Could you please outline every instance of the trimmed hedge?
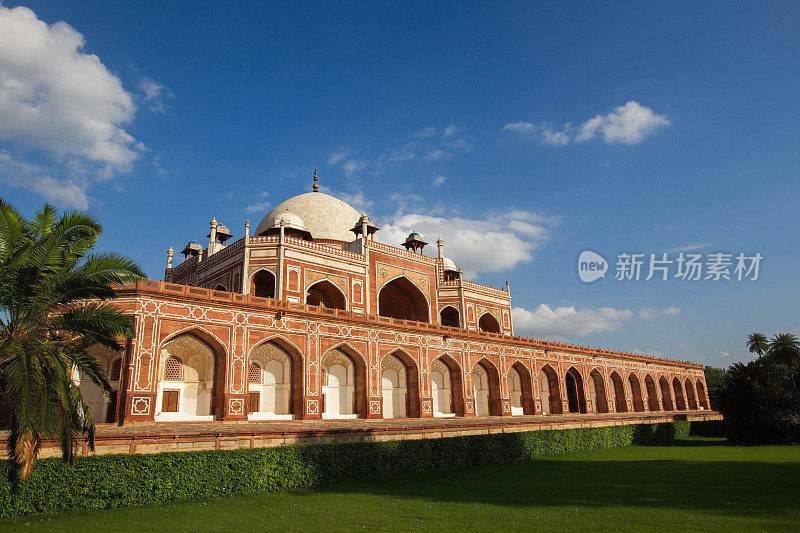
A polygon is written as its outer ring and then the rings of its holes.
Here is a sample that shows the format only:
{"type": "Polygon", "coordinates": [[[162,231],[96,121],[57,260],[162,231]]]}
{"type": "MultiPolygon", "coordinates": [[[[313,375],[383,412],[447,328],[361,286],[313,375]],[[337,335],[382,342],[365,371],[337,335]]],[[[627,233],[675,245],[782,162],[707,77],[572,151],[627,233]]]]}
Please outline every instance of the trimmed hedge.
{"type": "Polygon", "coordinates": [[[107,455],[79,458],[73,466],[64,465],[59,459],[41,459],[17,494],[13,495],[8,480],[8,463],[0,464],[0,517],[9,518],[26,514],[86,509],[103,509],[168,501],[218,497],[223,495],[256,494],[292,488],[308,487],[349,480],[394,476],[400,474],[463,468],[468,466],[525,460],[574,452],[685,438],[689,433],[689,422],[650,424],[463,436],[432,439],[311,445],[231,450],[186,452],[170,452],[148,455],[107,455]]]}
{"type": "Polygon", "coordinates": [[[690,427],[690,435],[705,437],[727,437],[726,430],[725,420],[707,420],[703,421],[692,421],[690,427]]]}

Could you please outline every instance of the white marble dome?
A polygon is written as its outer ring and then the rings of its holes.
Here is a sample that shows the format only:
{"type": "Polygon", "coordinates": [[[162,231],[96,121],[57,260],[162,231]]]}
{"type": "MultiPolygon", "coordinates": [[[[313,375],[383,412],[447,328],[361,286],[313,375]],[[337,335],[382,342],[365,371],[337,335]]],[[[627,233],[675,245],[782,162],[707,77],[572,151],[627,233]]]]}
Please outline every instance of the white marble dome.
{"type": "Polygon", "coordinates": [[[297,216],[304,222],[305,228],[311,235],[313,239],[328,239],[349,242],[355,240],[355,235],[350,231],[355,225],[361,216],[359,212],[347,203],[332,196],[318,192],[309,192],[291,198],[283,202],[270,211],[261,221],[256,228],[255,234],[260,235],[275,224],[276,219],[280,224],[280,216],[287,211],[297,216]]]}
{"type": "Polygon", "coordinates": [[[443,266],[444,270],[457,271],[458,269],[455,263],[452,259],[445,257],[442,258],[443,266]]]}

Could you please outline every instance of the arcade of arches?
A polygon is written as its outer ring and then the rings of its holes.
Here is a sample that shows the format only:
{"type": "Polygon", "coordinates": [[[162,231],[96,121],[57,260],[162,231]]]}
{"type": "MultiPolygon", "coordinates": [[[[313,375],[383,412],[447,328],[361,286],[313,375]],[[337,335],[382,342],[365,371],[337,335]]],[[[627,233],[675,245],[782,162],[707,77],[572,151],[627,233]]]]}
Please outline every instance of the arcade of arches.
{"type": "MultiPolygon", "coordinates": [[[[519,415],[537,415],[690,410],[709,409],[704,383],[700,379],[670,375],[629,373],[625,380],[616,369],[607,374],[596,368],[585,375],[575,366],[571,366],[560,376],[549,363],[539,367],[534,380],[528,367],[520,361],[512,362],[502,374],[492,359],[484,357],[474,363],[466,376],[457,360],[445,353],[431,362],[426,372],[421,372],[415,359],[399,349],[384,356],[379,367],[379,418],[417,418],[423,413],[421,391],[429,391],[428,417],[480,416],[519,415]],[[420,381],[424,375],[429,381],[427,385],[420,381]],[[474,410],[466,408],[468,402],[473,404],[474,410]],[[467,395],[466,383],[472,385],[467,395]]],[[[225,348],[209,335],[193,330],[168,338],[159,351],[155,421],[209,421],[219,419],[225,380],[225,348]]],[[[248,420],[276,420],[297,418],[301,413],[303,382],[303,358],[297,350],[279,338],[258,343],[250,351],[247,362],[245,406],[248,420]]],[[[320,414],[323,419],[367,418],[369,407],[366,358],[346,344],[322,353],[319,376],[320,414]]],[[[93,414],[99,420],[114,421],[118,408],[115,394],[107,401],[91,381],[76,376],[93,414]]],[[[107,370],[113,388],[118,390],[123,370],[121,357],[93,348],[107,370]]]]}

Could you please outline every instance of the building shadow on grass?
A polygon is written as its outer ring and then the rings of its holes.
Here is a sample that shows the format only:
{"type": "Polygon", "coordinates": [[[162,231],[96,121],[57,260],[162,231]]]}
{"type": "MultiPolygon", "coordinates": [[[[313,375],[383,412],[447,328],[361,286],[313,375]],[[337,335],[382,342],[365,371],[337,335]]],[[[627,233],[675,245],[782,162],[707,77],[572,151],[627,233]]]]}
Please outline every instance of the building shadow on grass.
{"type": "MultiPolygon", "coordinates": [[[[759,516],[795,508],[800,498],[800,463],[773,463],[767,462],[655,460],[637,461],[588,461],[552,459],[473,467],[465,470],[408,475],[390,479],[353,483],[318,489],[314,492],[357,493],[391,496],[440,502],[468,502],[504,506],[565,506],[601,507],[618,506],[716,511],[741,515],[759,516]]],[[[693,440],[692,446],[704,445],[693,440]]],[[[709,440],[708,446],[720,445],[709,440]]]]}

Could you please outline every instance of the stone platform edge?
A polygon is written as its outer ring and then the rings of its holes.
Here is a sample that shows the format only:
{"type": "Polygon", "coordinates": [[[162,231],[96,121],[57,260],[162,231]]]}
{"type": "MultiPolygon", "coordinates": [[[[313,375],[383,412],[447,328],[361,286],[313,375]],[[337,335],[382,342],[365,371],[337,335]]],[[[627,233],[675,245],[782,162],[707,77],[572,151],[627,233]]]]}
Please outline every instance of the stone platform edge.
{"type": "MultiPolygon", "coordinates": [[[[125,432],[115,432],[119,427],[101,427],[95,439],[95,451],[91,451],[85,441],[81,443],[80,453],[84,456],[112,454],[144,454],[181,451],[220,450],[314,444],[366,442],[436,438],[497,433],[523,432],[541,430],[583,428],[685,421],[723,420],[722,414],[712,411],[683,411],[657,414],[638,413],[627,416],[600,417],[589,415],[524,416],[525,420],[514,420],[510,417],[450,419],[438,424],[435,419],[427,419],[418,423],[403,423],[391,420],[359,427],[352,427],[327,420],[320,428],[287,427],[279,422],[274,423],[274,428],[268,424],[259,424],[258,428],[247,428],[245,424],[226,424],[218,430],[211,430],[206,426],[193,431],[190,424],[183,424],[179,431],[170,431],[170,424],[157,424],[137,427],[135,433],[127,426],[125,432]]],[[[57,441],[43,441],[39,458],[58,457],[62,454],[57,441]]],[[[0,444],[5,448],[7,437],[4,433],[0,438],[0,444]]]]}

